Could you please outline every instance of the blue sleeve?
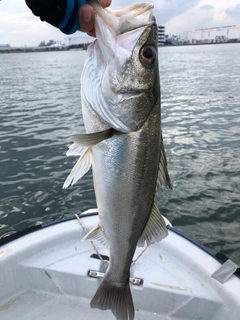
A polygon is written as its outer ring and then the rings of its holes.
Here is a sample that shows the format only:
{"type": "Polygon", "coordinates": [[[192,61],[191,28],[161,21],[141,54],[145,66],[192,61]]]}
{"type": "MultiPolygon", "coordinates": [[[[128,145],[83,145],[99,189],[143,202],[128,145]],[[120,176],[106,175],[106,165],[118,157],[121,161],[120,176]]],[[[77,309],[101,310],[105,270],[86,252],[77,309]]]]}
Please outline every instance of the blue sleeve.
{"type": "Polygon", "coordinates": [[[84,4],[86,4],[86,0],[67,0],[66,8],[65,11],[65,15],[61,23],[56,27],[59,28],[63,33],[67,34],[71,34],[79,30],[80,26],[78,18],[78,9],[84,4]]]}

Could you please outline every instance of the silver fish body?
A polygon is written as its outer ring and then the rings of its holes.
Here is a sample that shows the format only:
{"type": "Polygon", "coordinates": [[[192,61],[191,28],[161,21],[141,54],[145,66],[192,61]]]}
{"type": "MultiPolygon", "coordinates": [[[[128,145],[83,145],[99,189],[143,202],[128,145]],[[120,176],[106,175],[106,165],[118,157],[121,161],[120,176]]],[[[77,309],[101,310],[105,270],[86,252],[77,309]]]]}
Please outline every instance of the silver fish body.
{"type": "Polygon", "coordinates": [[[130,268],[134,253],[137,245],[151,244],[164,238],[168,233],[163,219],[154,203],[155,192],[158,184],[164,184],[171,187],[162,139],[160,108],[160,86],[157,50],[157,27],[148,4],[140,4],[144,16],[138,19],[127,10],[128,15],[120,27],[115,20],[105,20],[97,13],[96,22],[97,40],[91,45],[82,75],[82,103],[84,122],[87,134],[74,137],[75,144],[70,148],[69,154],[81,154],[80,159],[65,183],[65,187],[82,176],[92,164],[95,191],[99,215],[99,224],[84,239],[96,239],[107,243],[110,256],[110,262],[102,283],[91,301],[91,306],[103,310],[110,309],[118,320],[134,320],[134,308],[129,285],[130,268]],[[107,31],[102,27],[103,22],[110,25],[107,31]],[[129,37],[126,44],[123,36],[129,37]],[[81,145],[87,146],[83,151],[81,145]]]}

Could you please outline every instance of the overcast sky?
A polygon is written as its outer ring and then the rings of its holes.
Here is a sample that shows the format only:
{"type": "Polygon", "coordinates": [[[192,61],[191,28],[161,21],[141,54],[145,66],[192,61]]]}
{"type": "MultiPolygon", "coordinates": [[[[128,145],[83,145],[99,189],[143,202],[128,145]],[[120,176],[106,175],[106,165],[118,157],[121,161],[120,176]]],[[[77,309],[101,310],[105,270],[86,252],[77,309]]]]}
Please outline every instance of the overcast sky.
{"type": "MultiPolygon", "coordinates": [[[[223,26],[230,25],[240,25],[240,0],[146,0],[155,4],[154,12],[158,24],[163,24],[166,28],[166,33],[178,33],[195,28],[202,28],[223,26]]],[[[0,0],[0,44],[10,44],[12,47],[17,46],[38,46],[42,40],[47,41],[51,39],[57,40],[68,44],[68,37],[55,28],[49,25],[33,15],[26,5],[24,0],[0,0]]],[[[129,0],[112,0],[112,9],[121,8],[141,1],[129,0]]],[[[70,37],[77,37],[86,40],[86,34],[77,32],[70,37]]]]}

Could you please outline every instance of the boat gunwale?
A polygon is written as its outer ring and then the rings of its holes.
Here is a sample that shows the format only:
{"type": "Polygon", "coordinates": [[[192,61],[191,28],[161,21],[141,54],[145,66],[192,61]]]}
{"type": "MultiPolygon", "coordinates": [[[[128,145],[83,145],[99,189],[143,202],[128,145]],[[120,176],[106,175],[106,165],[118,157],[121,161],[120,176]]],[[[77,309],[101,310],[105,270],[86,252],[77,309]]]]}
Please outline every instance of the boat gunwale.
{"type": "MultiPolygon", "coordinates": [[[[61,219],[29,227],[24,229],[5,237],[0,238],[0,247],[27,235],[40,230],[66,222],[71,221],[76,219],[76,216],[70,216],[72,217],[68,217],[61,219]]],[[[204,245],[200,243],[196,240],[187,235],[178,229],[169,225],[167,225],[167,229],[182,237],[183,238],[196,246],[202,250],[220,263],[222,264],[228,260],[229,258],[222,253],[220,252],[216,253],[204,245]]],[[[91,211],[93,212],[88,212],[78,215],[79,218],[85,218],[99,215],[97,211],[91,211]]],[[[240,278],[240,268],[238,268],[234,274],[239,280],[240,278]]]]}

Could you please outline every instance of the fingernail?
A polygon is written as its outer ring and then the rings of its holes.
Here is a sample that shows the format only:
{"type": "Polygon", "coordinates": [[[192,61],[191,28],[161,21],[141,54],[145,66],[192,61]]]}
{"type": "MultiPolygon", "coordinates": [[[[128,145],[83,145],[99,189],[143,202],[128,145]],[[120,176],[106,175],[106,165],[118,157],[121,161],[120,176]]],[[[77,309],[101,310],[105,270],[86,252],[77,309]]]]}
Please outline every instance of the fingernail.
{"type": "Polygon", "coordinates": [[[82,15],[84,22],[90,22],[92,18],[92,14],[91,11],[84,11],[82,14],[82,15]]]}

